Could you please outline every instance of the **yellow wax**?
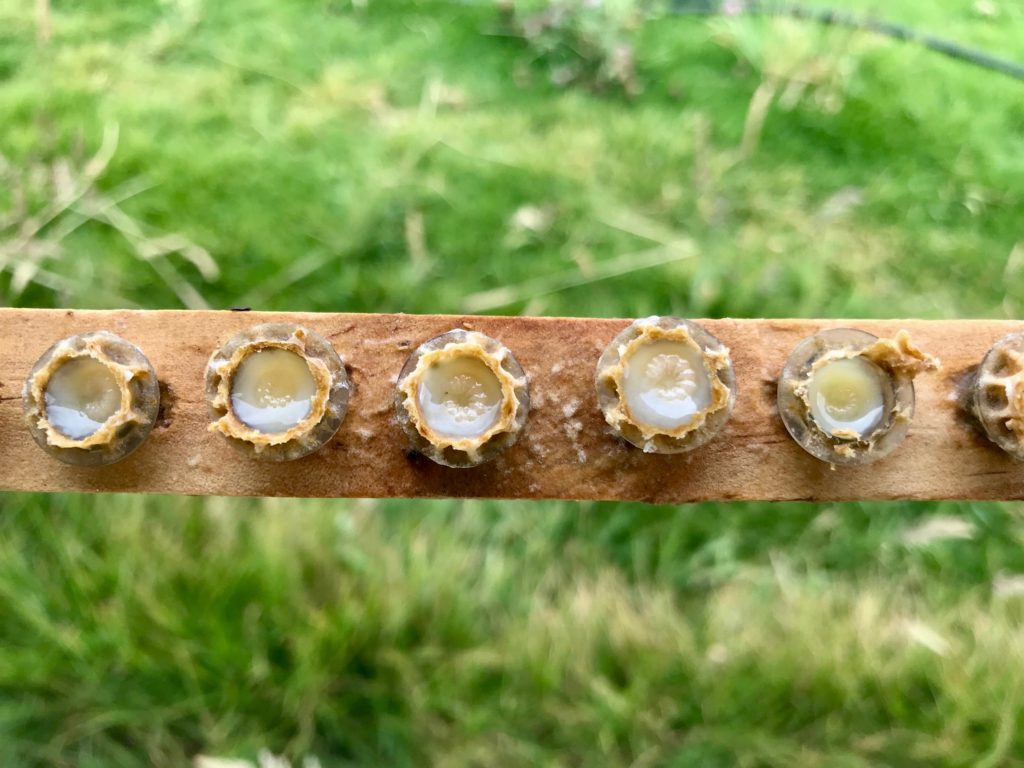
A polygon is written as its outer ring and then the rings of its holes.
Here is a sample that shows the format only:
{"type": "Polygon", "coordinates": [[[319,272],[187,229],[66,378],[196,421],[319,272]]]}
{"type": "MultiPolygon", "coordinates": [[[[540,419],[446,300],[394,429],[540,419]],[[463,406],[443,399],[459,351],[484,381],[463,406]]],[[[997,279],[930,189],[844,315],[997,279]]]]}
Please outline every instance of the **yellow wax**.
{"type": "Polygon", "coordinates": [[[471,438],[485,433],[499,418],[503,395],[500,381],[491,369],[479,359],[469,356],[449,358],[433,365],[425,372],[418,388],[418,404],[424,419],[431,430],[443,437],[458,438],[471,438]]]}
{"type": "Polygon", "coordinates": [[[232,407],[237,417],[249,427],[265,433],[285,432],[298,424],[309,415],[316,392],[316,384],[305,358],[288,350],[271,348],[257,351],[245,358],[236,370],[232,379],[231,392],[232,407]]]}
{"type": "Polygon", "coordinates": [[[808,389],[808,398],[811,415],[818,427],[831,435],[841,431],[864,435],[880,423],[884,414],[886,381],[884,372],[868,360],[856,357],[829,362],[813,372],[808,389]]]}
{"type": "Polygon", "coordinates": [[[46,415],[51,425],[58,431],[74,440],[81,440],[95,433],[121,407],[121,395],[117,380],[110,369],[92,357],[77,357],[64,363],[52,374],[45,388],[46,415]]]}

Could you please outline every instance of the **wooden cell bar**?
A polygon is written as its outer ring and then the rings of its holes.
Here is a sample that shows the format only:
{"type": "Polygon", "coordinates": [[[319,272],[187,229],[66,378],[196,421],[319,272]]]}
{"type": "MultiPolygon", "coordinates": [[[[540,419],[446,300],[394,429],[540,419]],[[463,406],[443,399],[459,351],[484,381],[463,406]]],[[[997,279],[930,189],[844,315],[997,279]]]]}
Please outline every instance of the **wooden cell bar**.
{"type": "Polygon", "coordinates": [[[1024,499],[1024,468],[986,440],[963,409],[963,385],[994,341],[1024,324],[996,321],[844,320],[699,320],[730,349],[739,386],[733,419],[714,441],[688,455],[647,455],[612,436],[597,405],[593,384],[596,361],[606,345],[629,321],[613,319],[454,316],[389,314],[151,311],[0,310],[0,489],[25,491],[152,492],[177,494],[318,497],[477,497],[547,499],[610,499],[670,502],[717,500],[968,499],[1024,499]],[[788,354],[803,337],[829,327],[854,327],[885,336],[907,328],[915,344],[942,359],[942,370],[916,379],[917,408],[908,439],[893,455],[873,465],[833,469],[804,452],[786,433],[775,408],[776,378],[788,354]],[[241,454],[218,435],[209,432],[203,378],[208,357],[219,344],[247,326],[270,321],[300,322],[330,340],[347,364],[354,389],[346,419],[334,439],[315,455],[289,463],[258,462],[241,454]],[[57,339],[91,330],[109,330],[139,346],[153,364],[163,385],[162,417],[144,445],[122,463],[96,469],[67,466],[50,457],[33,442],[23,420],[21,395],[24,378],[38,357],[57,339]],[[407,450],[407,439],[395,420],[393,400],[396,377],[410,352],[425,340],[456,327],[480,330],[511,348],[528,375],[532,409],[521,440],[498,460],[472,469],[447,469],[407,450]]]}

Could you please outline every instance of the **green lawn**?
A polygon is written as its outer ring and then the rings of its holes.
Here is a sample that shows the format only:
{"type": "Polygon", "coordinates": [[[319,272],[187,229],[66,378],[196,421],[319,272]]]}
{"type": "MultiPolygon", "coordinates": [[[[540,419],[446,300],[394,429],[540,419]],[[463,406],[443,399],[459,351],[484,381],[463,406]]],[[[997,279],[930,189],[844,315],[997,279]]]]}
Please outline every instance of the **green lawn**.
{"type": "MultiPolygon", "coordinates": [[[[19,306],[253,307],[263,309],[608,315],[1024,317],[1024,84],[901,43],[794,21],[734,18],[639,18],[632,0],[565,3],[565,15],[536,16],[546,3],[424,0],[53,1],[50,41],[39,40],[33,2],[0,0],[0,304],[19,306]]],[[[309,755],[327,766],[564,767],[1024,766],[1024,504],[710,504],[665,508],[628,504],[254,500],[8,494],[0,497],[0,766],[186,766],[198,754],[252,759],[264,747],[299,764],[309,755]]],[[[1016,0],[862,1],[845,4],[1024,61],[1024,8],[1016,0]]]]}

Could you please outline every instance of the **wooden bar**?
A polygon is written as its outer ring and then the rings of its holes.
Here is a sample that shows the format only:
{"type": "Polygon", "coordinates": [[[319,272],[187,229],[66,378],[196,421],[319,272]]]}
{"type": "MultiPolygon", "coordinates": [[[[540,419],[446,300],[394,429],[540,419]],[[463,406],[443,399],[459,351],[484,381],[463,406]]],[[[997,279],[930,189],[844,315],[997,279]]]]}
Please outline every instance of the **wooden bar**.
{"type": "Polygon", "coordinates": [[[597,406],[593,383],[595,364],[604,346],[629,320],[601,319],[451,316],[387,314],[148,311],[0,310],[0,489],[25,491],[148,492],[181,494],[317,497],[452,497],[612,499],[666,502],[717,500],[968,499],[1024,499],[1024,463],[1014,461],[985,440],[961,408],[962,384],[995,340],[1024,326],[1021,322],[886,320],[700,320],[731,349],[739,385],[734,416],[716,440],[689,455],[648,455],[612,437],[597,406]],[[775,380],[789,352],[802,338],[827,327],[857,327],[882,336],[906,328],[917,346],[942,358],[942,370],[917,379],[917,410],[908,439],[891,457],[871,466],[833,469],[806,454],[786,433],[777,414],[775,380]],[[268,321],[301,322],[329,339],[347,363],[355,389],[344,424],[332,442],[317,454],[291,463],[275,464],[248,459],[207,427],[209,420],[203,394],[203,370],[212,351],[227,338],[247,326],[268,321]],[[35,361],[56,339],[100,328],[114,332],[139,346],[155,366],[164,388],[163,415],[144,446],[122,463],[100,469],[65,466],[43,452],[32,440],[23,421],[21,395],[24,378],[35,361]],[[528,374],[532,408],[522,439],[498,461],[471,469],[448,469],[410,452],[394,417],[393,392],[396,376],[410,352],[424,340],[456,327],[477,329],[500,340],[512,350],[528,374]]]}

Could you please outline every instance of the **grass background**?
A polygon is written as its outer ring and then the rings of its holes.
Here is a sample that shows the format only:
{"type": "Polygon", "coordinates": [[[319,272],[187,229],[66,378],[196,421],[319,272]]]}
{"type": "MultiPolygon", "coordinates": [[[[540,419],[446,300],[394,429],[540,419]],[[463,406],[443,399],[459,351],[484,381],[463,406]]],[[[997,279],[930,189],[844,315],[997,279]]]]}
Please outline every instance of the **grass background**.
{"type": "MultiPolygon", "coordinates": [[[[465,3],[405,0],[56,2],[41,21],[27,2],[0,0],[0,302],[16,306],[255,307],[265,309],[609,315],[1021,317],[1024,313],[1024,88],[1012,80],[869,35],[772,18],[655,18],[631,1],[465,3]]],[[[1024,507],[1020,504],[709,504],[665,508],[627,504],[254,500],[4,494],[0,499],[0,765],[185,766],[198,754],[252,758],[263,747],[297,762],[316,755],[324,766],[979,766],[1024,766],[1024,507]]],[[[1024,9],[1014,0],[842,3],[1024,60],[1024,9]]]]}

